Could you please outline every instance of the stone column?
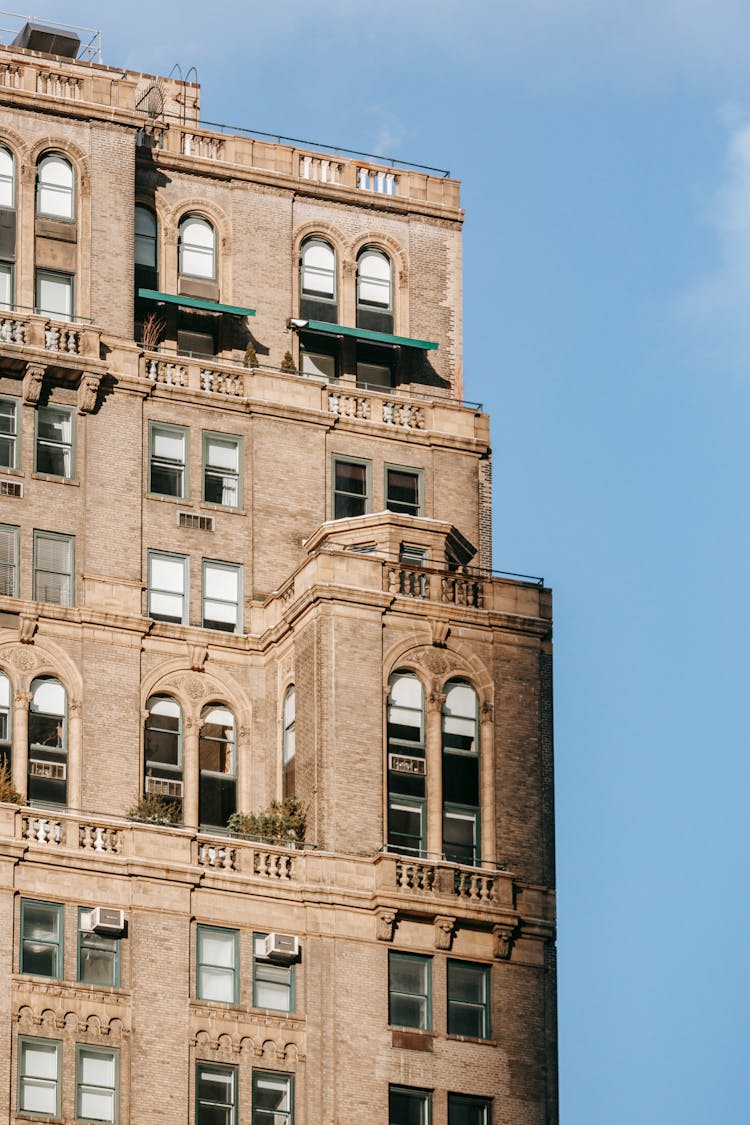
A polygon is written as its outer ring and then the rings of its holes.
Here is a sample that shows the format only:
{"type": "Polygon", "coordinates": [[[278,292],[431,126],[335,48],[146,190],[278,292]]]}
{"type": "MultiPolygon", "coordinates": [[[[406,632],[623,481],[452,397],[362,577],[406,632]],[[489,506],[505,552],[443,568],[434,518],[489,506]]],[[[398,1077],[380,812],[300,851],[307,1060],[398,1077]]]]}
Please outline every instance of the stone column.
{"type": "Polygon", "coordinates": [[[199,721],[191,717],[186,717],[184,725],[183,748],[183,819],[185,827],[197,830],[199,821],[199,721]]]}
{"type": "Polygon", "coordinates": [[[480,714],[479,749],[480,761],[480,799],[481,821],[481,856],[484,863],[493,865],[497,862],[496,849],[496,816],[495,783],[494,732],[494,719],[492,706],[486,703],[482,706],[480,714]]]}
{"type": "Polygon", "coordinates": [[[71,700],[68,709],[67,754],[67,806],[71,811],[81,812],[82,803],[82,705],[80,700],[71,700]]]}
{"type": "Polygon", "coordinates": [[[426,710],[426,729],[425,733],[427,813],[427,851],[429,859],[436,860],[443,854],[443,827],[442,746],[442,709],[446,696],[442,693],[434,691],[428,695],[426,710]]]}
{"type": "Polygon", "coordinates": [[[27,786],[28,764],[28,710],[32,697],[29,691],[18,690],[14,693],[13,706],[12,758],[12,780],[14,788],[26,799],[28,790],[27,786]]]}

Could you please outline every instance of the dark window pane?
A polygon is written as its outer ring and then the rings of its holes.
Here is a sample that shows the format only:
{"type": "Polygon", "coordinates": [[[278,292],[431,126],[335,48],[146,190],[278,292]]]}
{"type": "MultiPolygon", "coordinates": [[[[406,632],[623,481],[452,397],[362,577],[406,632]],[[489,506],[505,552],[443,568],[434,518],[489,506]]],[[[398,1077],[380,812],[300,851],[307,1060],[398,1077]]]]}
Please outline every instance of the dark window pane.
{"type": "Polygon", "coordinates": [[[489,1125],[489,1111],[490,1103],[485,1099],[480,1099],[449,1094],[448,1107],[448,1125],[489,1125]]]}
{"type": "Polygon", "coordinates": [[[447,754],[443,758],[443,787],[444,799],[451,803],[475,806],[479,805],[479,766],[477,757],[447,754]]]}
{"type": "Polygon", "coordinates": [[[69,458],[69,451],[63,448],[55,447],[39,443],[37,447],[37,472],[44,474],[62,477],[67,477],[67,465],[69,458]]]}
{"type": "Polygon", "coordinates": [[[388,469],[387,494],[387,507],[390,511],[411,514],[418,514],[419,504],[419,479],[417,474],[388,469]]]}
{"type": "Polygon", "coordinates": [[[178,497],[182,496],[182,469],[152,464],[151,468],[150,491],[157,495],[164,495],[178,497]]]}
{"type": "Polygon", "coordinates": [[[116,975],[117,943],[116,939],[103,937],[97,934],[81,933],[80,938],[80,980],[85,983],[111,987],[116,987],[116,975]]]}
{"type": "Polygon", "coordinates": [[[337,494],[335,498],[335,503],[334,518],[339,519],[356,517],[366,514],[366,502],[365,498],[354,497],[341,494],[337,494]]]}
{"type": "Polygon", "coordinates": [[[428,1095],[424,1093],[411,1092],[391,1089],[389,1096],[389,1125],[427,1125],[427,1115],[428,1095]]]}
{"type": "Polygon", "coordinates": [[[366,466],[362,465],[343,462],[336,462],[336,489],[339,490],[364,496],[366,492],[366,466]]]}

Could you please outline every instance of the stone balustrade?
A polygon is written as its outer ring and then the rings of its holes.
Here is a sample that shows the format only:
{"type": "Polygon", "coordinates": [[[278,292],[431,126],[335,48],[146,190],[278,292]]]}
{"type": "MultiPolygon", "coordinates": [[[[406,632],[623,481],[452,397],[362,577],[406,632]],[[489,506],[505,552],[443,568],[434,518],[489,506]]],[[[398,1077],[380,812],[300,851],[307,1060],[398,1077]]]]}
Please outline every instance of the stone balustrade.
{"type": "Polygon", "coordinates": [[[59,321],[36,313],[13,311],[0,314],[0,346],[34,348],[53,355],[53,362],[62,361],[64,366],[76,365],[81,360],[92,359],[98,361],[100,357],[101,330],[95,326],[76,322],[59,321]]]}
{"type": "Polygon", "coordinates": [[[485,607],[485,580],[465,575],[397,563],[386,565],[383,572],[384,589],[390,593],[423,600],[428,600],[450,605],[481,609],[485,607]]]}

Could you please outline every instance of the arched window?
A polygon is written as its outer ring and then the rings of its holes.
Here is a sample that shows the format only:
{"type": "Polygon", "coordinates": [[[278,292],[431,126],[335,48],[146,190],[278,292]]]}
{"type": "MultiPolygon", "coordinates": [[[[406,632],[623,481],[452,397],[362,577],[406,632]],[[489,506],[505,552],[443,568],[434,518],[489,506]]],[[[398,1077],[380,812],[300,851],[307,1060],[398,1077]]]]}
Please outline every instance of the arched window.
{"type": "Polygon", "coordinates": [[[165,695],[154,695],[148,698],[144,742],[145,776],[145,791],[181,805],[183,793],[183,751],[182,744],[183,732],[181,707],[173,698],[165,695]]]}
{"type": "Polygon", "coordinates": [[[337,313],[336,255],[329,243],[316,237],[306,239],[302,246],[300,262],[300,314],[304,317],[336,323],[337,313]]]}
{"type": "Polygon", "coordinates": [[[135,266],[156,272],[157,267],[157,221],[154,212],[149,208],[140,204],[135,206],[135,266]]]}
{"type": "Polygon", "coordinates": [[[6,147],[0,145],[0,208],[7,209],[13,209],[15,205],[15,164],[13,156],[6,147]]]}
{"type": "Polygon", "coordinates": [[[65,689],[57,679],[45,676],[34,680],[31,685],[31,700],[29,708],[28,731],[29,750],[28,757],[28,795],[30,803],[67,805],[67,702],[65,689]]]}
{"type": "Polygon", "coordinates": [[[366,247],[359,255],[357,265],[357,326],[391,333],[393,326],[392,277],[392,268],[390,260],[385,253],[372,247],[366,247]]]}
{"type": "Polygon", "coordinates": [[[283,740],[282,763],[282,796],[284,800],[295,796],[296,748],[295,720],[296,716],[296,693],[294,685],[291,685],[286,692],[283,704],[283,740]]]}
{"type": "Polygon", "coordinates": [[[425,805],[426,795],[424,696],[421,682],[412,672],[398,671],[390,677],[387,711],[388,779],[388,845],[392,850],[418,856],[424,856],[426,843],[425,805]]]}
{"type": "Polygon", "coordinates": [[[10,775],[11,763],[11,726],[12,712],[10,704],[11,697],[10,690],[10,681],[4,673],[0,672],[0,769],[5,768],[10,775]]]}
{"type": "Polygon", "coordinates": [[[236,726],[234,716],[228,708],[219,704],[210,704],[202,710],[199,744],[200,791],[199,796],[199,820],[202,825],[225,828],[230,817],[236,810],[236,726]]]}
{"type": "Polygon", "coordinates": [[[59,153],[51,153],[40,159],[37,169],[37,214],[57,219],[74,220],[74,175],[71,163],[59,153]]]}
{"type": "Polygon", "coordinates": [[[183,275],[214,281],[216,275],[215,260],[215,231],[210,222],[199,215],[189,214],[182,219],[179,230],[179,272],[183,275]]]}
{"type": "Polygon", "coordinates": [[[478,730],[478,702],[475,690],[464,680],[452,680],[446,685],[442,721],[443,780],[443,850],[447,860],[472,865],[480,864],[480,816],[478,730]]]}

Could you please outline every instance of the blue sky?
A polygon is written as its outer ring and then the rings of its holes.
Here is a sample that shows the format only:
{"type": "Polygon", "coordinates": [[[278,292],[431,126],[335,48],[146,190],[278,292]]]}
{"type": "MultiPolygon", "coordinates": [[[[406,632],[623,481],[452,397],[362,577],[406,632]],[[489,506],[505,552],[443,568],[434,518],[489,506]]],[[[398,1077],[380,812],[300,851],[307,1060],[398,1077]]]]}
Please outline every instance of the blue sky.
{"type": "Polygon", "coordinates": [[[746,877],[748,866],[746,693],[748,410],[750,403],[750,5],[729,0],[494,0],[383,0],[376,6],[345,0],[275,5],[174,3],[110,5],[49,1],[41,16],[103,27],[105,62],[162,73],[195,65],[204,88],[204,117],[450,168],[465,184],[465,389],[492,413],[495,480],[495,566],[545,576],[555,589],[561,1104],[563,1125],[747,1125],[749,1100],[746,877]]]}

